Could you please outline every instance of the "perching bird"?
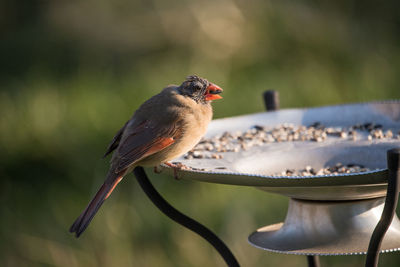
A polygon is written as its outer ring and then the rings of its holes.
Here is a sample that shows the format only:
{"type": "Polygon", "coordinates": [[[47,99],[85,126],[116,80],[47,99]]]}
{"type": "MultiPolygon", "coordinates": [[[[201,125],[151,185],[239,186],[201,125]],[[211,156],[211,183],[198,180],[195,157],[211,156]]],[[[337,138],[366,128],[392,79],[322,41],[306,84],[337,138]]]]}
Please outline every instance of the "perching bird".
{"type": "Polygon", "coordinates": [[[163,162],[175,168],[169,161],[185,153],[194,147],[205,133],[212,116],[211,100],[222,99],[218,94],[222,92],[220,87],[200,77],[194,75],[188,77],[180,86],[172,85],[165,88],[158,94],[152,97],[141,105],[135,112],[131,119],[119,130],[108,147],[104,157],[114,151],[111,160],[111,165],[105,181],[95,196],[69,229],[78,238],[87,227],[99,208],[126,174],[130,172],[137,166],[157,166],[163,162]]]}

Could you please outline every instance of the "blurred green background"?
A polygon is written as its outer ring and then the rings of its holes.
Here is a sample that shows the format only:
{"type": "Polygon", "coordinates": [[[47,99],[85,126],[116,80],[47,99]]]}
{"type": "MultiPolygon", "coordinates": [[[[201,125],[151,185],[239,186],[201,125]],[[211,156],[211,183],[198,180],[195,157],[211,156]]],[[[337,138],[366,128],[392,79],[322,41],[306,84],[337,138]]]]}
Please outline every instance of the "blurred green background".
{"type": "MultiPolygon", "coordinates": [[[[0,201],[0,266],[224,266],[222,259],[204,240],[167,219],[146,198],[132,175],[127,176],[103,207],[81,238],[76,239],[68,232],[68,228],[100,186],[108,167],[108,159],[101,159],[108,142],[142,102],[170,83],[180,84],[188,74],[199,74],[224,88],[224,100],[214,102],[215,118],[263,111],[261,95],[265,89],[274,88],[280,92],[282,107],[299,107],[400,98],[400,4],[396,1],[375,2],[355,1],[249,1],[239,0],[199,1],[125,0],[75,1],[3,0],[0,4],[0,201]]],[[[247,243],[247,236],[258,227],[282,221],[286,212],[288,199],[254,189],[186,181],[177,181],[170,177],[152,174],[151,178],[157,188],[174,206],[208,226],[220,236],[234,252],[242,266],[306,266],[306,257],[275,254],[256,249],[247,243]]],[[[364,256],[321,257],[322,266],[364,266],[364,256]]],[[[380,266],[400,266],[400,254],[394,253],[381,255],[380,266]]]]}

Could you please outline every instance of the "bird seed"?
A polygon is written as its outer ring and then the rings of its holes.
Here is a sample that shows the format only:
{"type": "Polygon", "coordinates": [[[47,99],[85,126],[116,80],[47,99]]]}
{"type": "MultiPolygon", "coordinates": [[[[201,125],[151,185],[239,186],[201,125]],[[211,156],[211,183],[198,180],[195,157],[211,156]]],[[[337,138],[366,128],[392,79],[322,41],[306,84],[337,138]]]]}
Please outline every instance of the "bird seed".
{"type": "Polygon", "coordinates": [[[372,170],[361,165],[354,164],[350,164],[344,165],[341,163],[337,163],[336,165],[322,168],[317,170],[313,168],[310,166],[306,166],[305,168],[298,170],[292,169],[288,169],[280,173],[276,173],[272,175],[274,176],[304,176],[327,175],[333,175],[353,173],[359,173],[371,171],[372,170]]]}
{"type": "Polygon", "coordinates": [[[308,126],[303,125],[297,126],[290,123],[285,123],[272,127],[256,125],[245,131],[229,132],[225,132],[219,135],[209,138],[203,138],[194,148],[184,155],[184,159],[219,159],[223,158],[222,153],[231,152],[236,152],[248,150],[252,147],[265,145],[270,143],[303,141],[318,142],[323,142],[330,138],[338,138],[351,141],[361,140],[364,138],[369,141],[376,139],[400,139],[400,131],[396,136],[391,129],[383,130],[383,125],[370,122],[362,124],[357,124],[350,127],[327,127],[320,122],[316,122],[308,126]],[[368,135],[362,134],[367,131],[368,135]]]}

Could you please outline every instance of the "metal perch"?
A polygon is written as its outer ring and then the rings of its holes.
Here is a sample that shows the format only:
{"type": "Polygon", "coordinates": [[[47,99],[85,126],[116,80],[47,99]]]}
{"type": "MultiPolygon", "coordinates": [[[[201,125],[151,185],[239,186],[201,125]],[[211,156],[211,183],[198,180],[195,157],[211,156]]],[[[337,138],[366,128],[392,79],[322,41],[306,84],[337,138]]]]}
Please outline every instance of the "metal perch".
{"type": "Polygon", "coordinates": [[[170,205],[158,192],[151,183],[142,167],[136,167],[133,171],[141,187],[146,194],[153,203],[162,212],[171,219],[185,227],[196,233],[208,241],[218,252],[223,258],[228,266],[234,267],[239,266],[239,264],[234,256],[227,246],[211,231],[207,228],[198,222],[183,214],[170,205]]]}

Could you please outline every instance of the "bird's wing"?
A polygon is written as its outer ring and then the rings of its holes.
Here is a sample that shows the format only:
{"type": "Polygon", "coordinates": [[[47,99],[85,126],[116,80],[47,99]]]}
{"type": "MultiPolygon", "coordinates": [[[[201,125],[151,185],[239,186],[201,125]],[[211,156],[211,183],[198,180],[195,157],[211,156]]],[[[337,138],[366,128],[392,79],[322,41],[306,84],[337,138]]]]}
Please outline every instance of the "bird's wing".
{"type": "Polygon", "coordinates": [[[127,135],[120,143],[117,150],[117,156],[113,164],[115,167],[115,173],[124,170],[132,164],[169,146],[175,142],[180,136],[180,127],[177,127],[177,124],[162,125],[158,125],[149,120],[146,120],[136,126],[132,129],[127,130],[127,135]]]}
{"type": "Polygon", "coordinates": [[[121,139],[123,133],[129,121],[127,122],[126,122],[124,126],[117,132],[113,138],[113,139],[108,146],[106,151],[104,155],[103,154],[103,158],[105,157],[117,148],[121,139]]]}
{"type": "Polygon", "coordinates": [[[158,125],[148,120],[140,123],[133,122],[132,124],[126,124],[117,134],[107,151],[108,153],[118,147],[112,159],[112,168],[109,172],[106,180],[87,207],[76,220],[70,228],[70,232],[75,232],[78,238],[87,227],[98,210],[124,176],[127,168],[132,164],[171,145],[180,136],[179,131],[179,124],[173,124],[166,126],[158,125]]]}

